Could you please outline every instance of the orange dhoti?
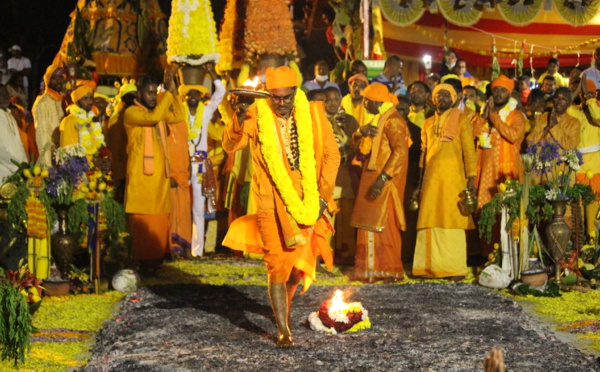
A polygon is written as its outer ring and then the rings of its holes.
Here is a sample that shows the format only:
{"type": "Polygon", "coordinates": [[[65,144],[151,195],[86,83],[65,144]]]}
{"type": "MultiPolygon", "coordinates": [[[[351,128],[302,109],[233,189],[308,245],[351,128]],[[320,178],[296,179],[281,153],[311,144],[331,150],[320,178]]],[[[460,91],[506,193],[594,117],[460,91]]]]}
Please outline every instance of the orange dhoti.
{"type": "Polygon", "coordinates": [[[132,238],[132,259],[136,261],[158,260],[162,260],[169,251],[170,241],[169,233],[170,219],[170,214],[129,214],[130,227],[132,238]]]}
{"type": "Polygon", "coordinates": [[[400,227],[397,221],[395,211],[393,198],[388,198],[387,217],[385,221],[385,228],[383,232],[375,232],[362,229],[358,229],[355,263],[354,274],[357,279],[371,281],[378,278],[393,278],[404,279],[404,273],[401,258],[402,243],[400,233],[400,227]]]}
{"type": "MultiPolygon", "coordinates": [[[[238,218],[231,224],[224,240],[223,245],[235,250],[264,254],[264,259],[267,267],[269,283],[284,283],[288,281],[293,268],[299,269],[304,279],[303,293],[307,290],[316,277],[316,270],[317,258],[320,254],[327,267],[331,270],[333,263],[333,256],[327,241],[327,236],[332,230],[325,218],[321,218],[316,222],[308,243],[295,248],[286,247],[281,228],[274,214],[260,213],[262,214],[249,215],[238,218]]],[[[307,237],[310,235],[310,228],[302,228],[302,234],[307,237]]]]}

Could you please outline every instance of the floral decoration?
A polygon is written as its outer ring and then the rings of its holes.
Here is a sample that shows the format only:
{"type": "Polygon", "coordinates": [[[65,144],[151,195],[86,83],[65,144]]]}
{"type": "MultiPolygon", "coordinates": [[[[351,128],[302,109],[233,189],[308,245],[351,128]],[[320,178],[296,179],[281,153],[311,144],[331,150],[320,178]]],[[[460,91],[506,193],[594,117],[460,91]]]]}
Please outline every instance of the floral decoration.
{"type": "Polygon", "coordinates": [[[290,177],[286,169],[279,149],[278,138],[276,131],[275,115],[266,100],[258,100],[257,104],[258,112],[257,118],[258,126],[258,135],[261,146],[262,154],[273,181],[288,211],[297,223],[304,225],[312,225],[317,221],[320,207],[319,194],[316,176],[316,168],[312,122],[308,100],[302,91],[298,90],[295,96],[295,103],[294,118],[297,126],[299,153],[299,169],[302,175],[303,201],[294,188],[290,177]]]}
{"type": "Polygon", "coordinates": [[[291,56],[290,60],[295,59],[296,53],[296,40],[294,35],[292,23],[287,4],[285,0],[274,0],[270,1],[258,0],[246,0],[246,13],[244,29],[244,44],[247,59],[252,59],[258,56],[266,54],[272,54],[282,56],[291,56]]]}

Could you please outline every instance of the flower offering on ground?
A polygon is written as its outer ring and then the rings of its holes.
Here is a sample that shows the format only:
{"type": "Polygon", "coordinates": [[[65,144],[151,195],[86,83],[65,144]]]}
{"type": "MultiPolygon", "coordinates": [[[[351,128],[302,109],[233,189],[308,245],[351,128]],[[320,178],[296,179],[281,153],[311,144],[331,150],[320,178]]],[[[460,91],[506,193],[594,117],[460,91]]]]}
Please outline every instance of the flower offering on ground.
{"type": "Polygon", "coordinates": [[[318,312],[310,313],[308,319],[312,330],[333,334],[351,332],[356,332],[360,330],[371,328],[371,325],[367,310],[363,308],[362,304],[359,302],[345,303],[343,297],[343,292],[337,289],[333,298],[325,301],[321,304],[318,312]]]}

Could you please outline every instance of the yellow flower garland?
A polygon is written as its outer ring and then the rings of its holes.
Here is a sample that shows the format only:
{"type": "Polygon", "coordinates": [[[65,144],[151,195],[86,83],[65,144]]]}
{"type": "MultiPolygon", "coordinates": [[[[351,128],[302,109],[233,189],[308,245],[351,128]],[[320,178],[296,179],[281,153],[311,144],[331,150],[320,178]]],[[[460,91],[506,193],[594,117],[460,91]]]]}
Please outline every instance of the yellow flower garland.
{"type": "Polygon", "coordinates": [[[188,141],[192,141],[196,139],[201,134],[202,124],[202,119],[204,111],[204,104],[201,102],[199,102],[193,124],[190,128],[191,123],[189,121],[189,108],[187,102],[184,103],[185,111],[185,118],[188,125],[188,141]]]}
{"type": "Polygon", "coordinates": [[[257,105],[258,113],[257,117],[258,129],[258,137],[261,144],[262,153],[269,172],[282,199],[288,211],[297,223],[304,225],[312,225],[317,221],[320,207],[319,195],[317,183],[312,121],[308,99],[302,91],[298,90],[295,97],[294,119],[297,126],[299,154],[299,169],[302,175],[303,200],[301,200],[294,188],[284,164],[276,130],[275,115],[266,100],[258,100],[257,105]]]}
{"type": "Polygon", "coordinates": [[[94,112],[92,111],[87,112],[76,104],[72,104],[66,109],[72,114],[76,116],[77,120],[76,129],[77,127],[79,138],[79,142],[84,148],[87,155],[94,155],[104,143],[104,136],[102,130],[102,126],[100,122],[94,122],[93,120],[96,116],[94,112]],[[91,133],[89,132],[91,127],[91,133]],[[93,136],[93,142],[92,139],[92,134],[93,136]]]}

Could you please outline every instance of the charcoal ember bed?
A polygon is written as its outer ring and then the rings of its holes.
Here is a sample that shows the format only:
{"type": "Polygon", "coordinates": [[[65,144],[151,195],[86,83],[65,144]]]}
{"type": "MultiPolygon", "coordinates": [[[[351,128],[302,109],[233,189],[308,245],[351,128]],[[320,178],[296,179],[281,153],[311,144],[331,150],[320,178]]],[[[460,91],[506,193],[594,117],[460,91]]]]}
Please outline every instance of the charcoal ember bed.
{"type": "Polygon", "coordinates": [[[410,285],[371,285],[342,287],[347,301],[360,301],[369,312],[373,328],[358,333],[331,335],[314,332],[307,327],[307,316],[318,309],[322,302],[332,296],[337,287],[312,286],[308,293],[295,298],[292,317],[294,339],[298,347],[290,350],[281,350],[274,347],[275,325],[264,286],[167,285],[144,288],[127,298],[118,317],[106,325],[100,333],[85,371],[387,371],[482,371],[482,361],[492,347],[504,349],[507,371],[600,371],[594,356],[586,354],[556,338],[551,330],[528,314],[514,301],[474,285],[425,283],[410,285]]]}

